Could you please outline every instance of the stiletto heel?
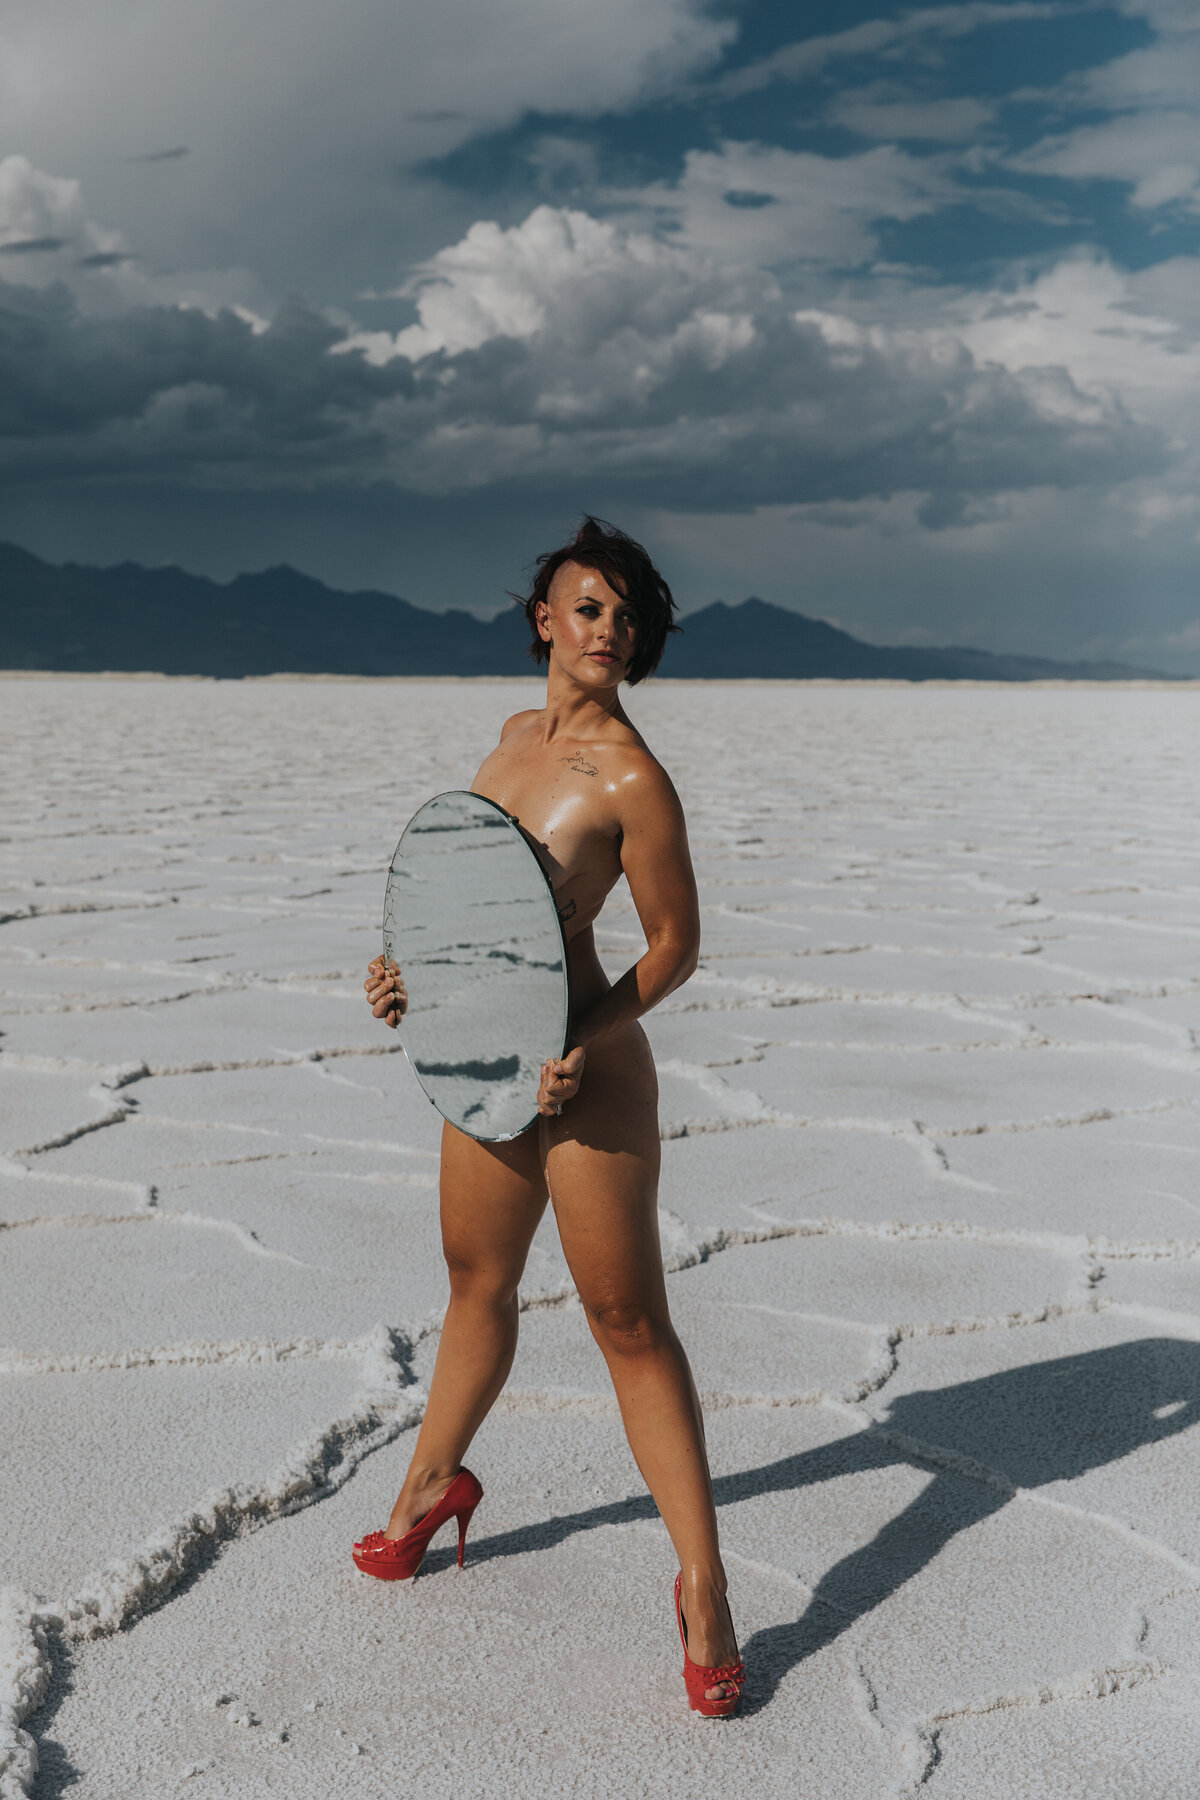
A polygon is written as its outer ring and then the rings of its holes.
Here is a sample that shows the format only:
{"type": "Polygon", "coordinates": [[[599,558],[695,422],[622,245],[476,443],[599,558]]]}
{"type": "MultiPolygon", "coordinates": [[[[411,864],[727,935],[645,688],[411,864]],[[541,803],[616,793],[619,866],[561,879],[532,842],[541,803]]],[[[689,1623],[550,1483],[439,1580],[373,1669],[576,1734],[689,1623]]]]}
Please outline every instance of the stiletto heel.
{"type": "Polygon", "coordinates": [[[382,1531],[371,1532],[353,1547],[353,1562],[362,1571],[383,1580],[404,1580],[415,1576],[430,1542],[438,1530],[454,1516],[458,1524],[458,1567],[463,1567],[466,1535],[474,1512],[483,1494],[482,1486],[470,1471],[463,1468],[453,1480],[439,1502],[401,1538],[387,1539],[382,1531]]]}
{"type": "Polygon", "coordinates": [[[681,1573],[676,1578],[674,1592],[677,1620],[685,1656],[683,1672],[690,1708],[705,1717],[728,1717],[736,1713],[740,1704],[742,1686],[746,1678],[745,1668],[739,1657],[734,1664],[721,1667],[707,1667],[695,1664],[688,1651],[686,1626],[681,1607],[681,1573]],[[734,1693],[710,1700],[706,1696],[706,1689],[723,1683],[734,1686],[734,1693]]]}
{"type": "Polygon", "coordinates": [[[457,1566],[461,1569],[464,1565],[465,1545],[467,1533],[475,1507],[473,1505],[457,1515],[459,1536],[458,1541],[457,1566]]]}

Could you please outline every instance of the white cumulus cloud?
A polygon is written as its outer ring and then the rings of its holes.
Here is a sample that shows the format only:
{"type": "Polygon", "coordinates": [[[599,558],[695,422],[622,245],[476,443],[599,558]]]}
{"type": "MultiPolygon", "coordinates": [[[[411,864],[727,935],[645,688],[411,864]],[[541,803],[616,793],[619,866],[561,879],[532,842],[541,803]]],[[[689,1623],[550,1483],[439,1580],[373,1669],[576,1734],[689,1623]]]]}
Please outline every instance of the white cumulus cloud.
{"type": "Polygon", "coordinates": [[[700,300],[709,302],[707,340],[711,356],[722,341],[733,342],[747,327],[714,323],[728,316],[710,311],[716,297],[745,291],[746,277],[641,232],[630,232],[574,209],[539,206],[520,224],[507,229],[492,221],[475,222],[461,241],[436,253],[399,292],[416,298],[419,322],[395,334],[359,333],[348,339],[345,348],[361,346],[371,361],[381,362],[399,354],[415,361],[438,350],[454,355],[500,338],[529,339],[545,329],[552,318],[557,332],[574,338],[586,352],[614,333],[625,333],[631,341],[646,326],[653,335],[667,325],[675,332],[700,300]]]}

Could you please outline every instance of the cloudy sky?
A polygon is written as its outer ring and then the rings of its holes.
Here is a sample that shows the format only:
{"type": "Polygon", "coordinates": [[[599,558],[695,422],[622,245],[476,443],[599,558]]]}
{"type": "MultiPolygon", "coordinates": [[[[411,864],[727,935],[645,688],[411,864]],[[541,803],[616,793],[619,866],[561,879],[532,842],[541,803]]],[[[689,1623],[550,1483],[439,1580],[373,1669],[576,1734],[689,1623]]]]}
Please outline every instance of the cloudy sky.
{"type": "Polygon", "coordinates": [[[980,0],[912,6],[865,0],[189,0],[5,0],[0,38],[0,533],[52,559],[172,561],[218,576],[287,559],[337,584],[384,586],[422,604],[496,608],[527,562],[586,507],[646,537],[687,607],[755,592],[885,642],[955,642],[1200,669],[1200,13],[1194,0],[980,0]]]}

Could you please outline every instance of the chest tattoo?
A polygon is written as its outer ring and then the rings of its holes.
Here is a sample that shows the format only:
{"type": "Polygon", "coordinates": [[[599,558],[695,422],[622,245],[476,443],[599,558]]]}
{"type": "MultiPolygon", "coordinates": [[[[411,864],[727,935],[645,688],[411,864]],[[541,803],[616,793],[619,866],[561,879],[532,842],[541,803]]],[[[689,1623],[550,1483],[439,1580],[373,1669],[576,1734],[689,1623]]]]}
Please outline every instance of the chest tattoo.
{"type": "Polygon", "coordinates": [[[559,760],[565,761],[574,772],[594,778],[598,773],[597,766],[588,761],[582,753],[576,752],[559,760]]]}

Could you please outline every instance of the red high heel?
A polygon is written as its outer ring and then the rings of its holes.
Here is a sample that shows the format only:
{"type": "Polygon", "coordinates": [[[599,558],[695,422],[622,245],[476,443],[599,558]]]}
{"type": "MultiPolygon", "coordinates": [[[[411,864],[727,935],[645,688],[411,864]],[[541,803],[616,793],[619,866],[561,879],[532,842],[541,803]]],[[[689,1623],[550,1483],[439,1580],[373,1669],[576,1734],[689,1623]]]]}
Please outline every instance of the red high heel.
{"type": "Polygon", "coordinates": [[[374,1531],[355,1544],[352,1554],[355,1565],[362,1571],[383,1580],[404,1580],[415,1576],[432,1537],[452,1516],[457,1518],[459,1534],[457,1565],[463,1567],[466,1534],[473,1514],[483,1494],[482,1486],[470,1471],[463,1467],[453,1480],[440,1501],[401,1538],[387,1539],[382,1531],[374,1531]]]}
{"type": "Polygon", "coordinates": [[[683,1674],[690,1707],[694,1711],[706,1717],[730,1717],[738,1710],[746,1672],[740,1657],[734,1664],[720,1667],[704,1667],[693,1662],[688,1651],[686,1626],[681,1607],[681,1573],[676,1578],[674,1592],[677,1620],[685,1655],[683,1674]],[[734,1693],[712,1699],[706,1698],[706,1689],[722,1683],[734,1685],[734,1693]]]}

